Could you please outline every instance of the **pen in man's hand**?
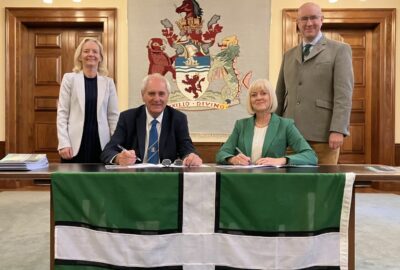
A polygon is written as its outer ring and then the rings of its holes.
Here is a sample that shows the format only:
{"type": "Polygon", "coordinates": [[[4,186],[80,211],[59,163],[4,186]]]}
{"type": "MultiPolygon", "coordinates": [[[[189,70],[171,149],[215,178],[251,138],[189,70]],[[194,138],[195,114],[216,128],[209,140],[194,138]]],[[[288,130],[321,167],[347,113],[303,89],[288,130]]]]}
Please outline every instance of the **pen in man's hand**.
{"type": "MultiPolygon", "coordinates": [[[[124,148],[124,147],[119,144],[117,144],[117,146],[120,150],[124,151],[128,151],[128,150],[124,148]]],[[[142,160],[138,157],[136,157],[137,160],[141,162],[142,160]]]]}

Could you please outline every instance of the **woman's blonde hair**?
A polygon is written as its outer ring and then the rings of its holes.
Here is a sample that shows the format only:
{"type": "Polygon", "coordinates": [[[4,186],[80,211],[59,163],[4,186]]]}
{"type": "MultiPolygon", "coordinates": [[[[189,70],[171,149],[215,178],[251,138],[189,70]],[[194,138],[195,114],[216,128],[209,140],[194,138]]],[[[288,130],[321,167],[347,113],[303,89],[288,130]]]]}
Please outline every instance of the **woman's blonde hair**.
{"type": "Polygon", "coordinates": [[[80,58],[82,51],[83,45],[88,42],[90,41],[95,43],[98,45],[101,59],[100,60],[98,67],[98,73],[103,76],[104,76],[108,75],[108,71],[104,63],[104,52],[102,44],[97,39],[90,37],[85,37],[78,46],[75,52],[74,57],[74,65],[73,72],[79,73],[83,68],[82,66],[82,62],[80,58]]]}
{"type": "Polygon", "coordinates": [[[248,91],[247,100],[247,110],[249,114],[254,115],[255,113],[251,104],[251,99],[250,101],[251,93],[260,89],[265,90],[269,94],[270,100],[270,105],[268,109],[270,113],[274,112],[277,108],[277,99],[275,91],[271,83],[266,79],[256,79],[250,86],[248,91]]]}

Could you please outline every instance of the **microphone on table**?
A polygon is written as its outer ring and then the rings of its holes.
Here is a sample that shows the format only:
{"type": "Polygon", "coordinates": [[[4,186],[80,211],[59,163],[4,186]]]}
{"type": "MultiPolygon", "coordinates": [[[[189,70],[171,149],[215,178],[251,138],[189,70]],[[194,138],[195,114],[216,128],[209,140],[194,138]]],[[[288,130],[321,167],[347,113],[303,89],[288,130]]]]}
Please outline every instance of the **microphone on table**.
{"type": "Polygon", "coordinates": [[[161,163],[162,166],[163,164],[163,167],[170,167],[172,163],[170,159],[163,159],[161,163]]]}

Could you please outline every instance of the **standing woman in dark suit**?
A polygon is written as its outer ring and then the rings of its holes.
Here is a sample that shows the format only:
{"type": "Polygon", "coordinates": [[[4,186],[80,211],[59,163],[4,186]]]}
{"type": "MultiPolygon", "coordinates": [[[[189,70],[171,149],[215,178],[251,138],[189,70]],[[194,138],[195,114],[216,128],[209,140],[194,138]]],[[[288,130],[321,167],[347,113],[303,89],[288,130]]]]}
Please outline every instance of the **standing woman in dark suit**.
{"type": "Polygon", "coordinates": [[[113,79],[106,77],[108,72],[103,61],[103,47],[99,41],[93,38],[85,38],[79,45],[75,51],[73,72],[65,74],[61,84],[58,104],[57,119],[58,149],[62,162],[79,163],[96,163],[100,162],[100,155],[104,147],[108,142],[116,127],[119,115],[115,85],[113,79]]]}

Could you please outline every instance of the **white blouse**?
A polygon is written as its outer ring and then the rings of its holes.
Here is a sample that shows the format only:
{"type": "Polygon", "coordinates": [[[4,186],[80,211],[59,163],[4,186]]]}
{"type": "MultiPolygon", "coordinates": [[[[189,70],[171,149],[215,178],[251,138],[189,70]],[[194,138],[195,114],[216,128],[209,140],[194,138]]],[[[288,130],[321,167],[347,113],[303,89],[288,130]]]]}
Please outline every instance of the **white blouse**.
{"type": "Polygon", "coordinates": [[[266,133],[268,126],[267,126],[260,128],[255,126],[254,129],[254,133],[252,145],[252,150],[251,159],[252,163],[255,163],[258,159],[262,157],[262,150],[266,133]]]}

